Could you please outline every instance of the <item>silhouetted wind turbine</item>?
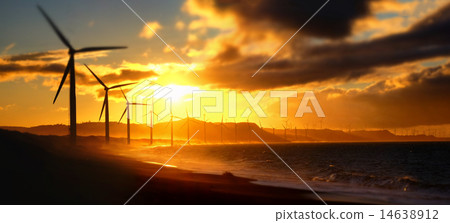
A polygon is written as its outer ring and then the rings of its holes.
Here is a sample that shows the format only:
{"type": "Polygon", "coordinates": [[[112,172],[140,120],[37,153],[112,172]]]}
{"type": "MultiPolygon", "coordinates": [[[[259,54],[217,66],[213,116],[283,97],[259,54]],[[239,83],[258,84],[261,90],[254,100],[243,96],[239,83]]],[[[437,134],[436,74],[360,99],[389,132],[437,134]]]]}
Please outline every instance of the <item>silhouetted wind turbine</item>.
{"type": "Polygon", "coordinates": [[[204,123],[203,121],[204,127],[204,142],[206,145],[206,114],[204,114],[204,123]]]}
{"type": "Polygon", "coordinates": [[[249,122],[249,118],[247,118],[247,125],[248,129],[247,134],[248,142],[252,141],[250,139],[251,134],[251,130],[249,122]]]}
{"type": "Polygon", "coordinates": [[[157,115],[155,116],[159,117],[158,114],[156,114],[153,110],[153,108],[151,112],[150,111],[151,115],[151,119],[150,132],[150,145],[154,144],[153,143],[153,130],[154,126],[153,122],[154,118],[153,120],[153,115],[157,115]]]}
{"type": "Polygon", "coordinates": [[[119,49],[123,49],[127,47],[88,47],[79,49],[75,49],[69,42],[59,29],[44,10],[38,5],[37,8],[45,18],[64,45],[69,48],[68,52],[70,56],[68,63],[65,70],[61,81],[54,99],[52,104],[54,104],[67,77],[70,71],[70,92],[69,96],[70,102],[70,138],[72,143],[75,144],[76,142],[76,137],[77,133],[76,128],[76,97],[75,74],[75,53],[83,53],[87,52],[108,50],[119,49]]]}
{"type": "MultiPolygon", "coordinates": [[[[153,132],[154,122],[153,115],[156,115],[159,119],[159,115],[154,112],[154,103],[153,99],[155,98],[152,97],[151,107],[151,111],[145,115],[148,116],[150,113],[150,124],[151,122],[150,127],[150,145],[154,144],[153,143],[153,132]]],[[[147,106],[149,105],[147,104],[142,104],[147,106]]]]}
{"type": "Polygon", "coordinates": [[[104,87],[105,93],[103,104],[100,115],[99,120],[101,119],[104,109],[105,111],[105,139],[108,144],[110,139],[109,130],[109,98],[108,100],[109,94],[109,90],[110,90],[126,86],[133,84],[135,84],[136,83],[131,83],[115,85],[111,87],[107,87],[103,81],[85,64],[84,64],[86,68],[87,68],[100,84],[104,87]]]}
{"type": "Polygon", "coordinates": [[[118,123],[120,123],[122,119],[126,112],[127,114],[127,144],[130,144],[131,137],[130,136],[130,119],[129,106],[132,105],[146,105],[148,104],[134,103],[130,103],[127,98],[125,94],[121,88],[121,91],[126,101],[126,107],[119,120],[118,123]]]}
{"type": "Polygon", "coordinates": [[[304,125],[305,129],[305,137],[308,137],[308,124],[304,125]]]}
{"type": "Polygon", "coordinates": [[[154,122],[153,115],[156,115],[157,117],[159,116],[155,113],[154,112],[154,105],[153,96],[152,98],[151,110],[150,119],[151,117],[150,124],[150,145],[154,144],[153,143],[153,130],[154,122]]]}
{"type": "Polygon", "coordinates": [[[189,140],[190,136],[190,132],[189,123],[190,119],[189,121],[189,115],[187,110],[186,108],[187,123],[187,140],[188,144],[190,144],[189,140]]]}
{"type": "Polygon", "coordinates": [[[234,125],[235,139],[235,143],[237,143],[237,126],[236,119],[234,119],[235,125],[234,125]]]}
{"type": "Polygon", "coordinates": [[[285,131],[284,132],[284,137],[286,141],[287,139],[287,126],[286,126],[282,124],[283,127],[285,131]]]}
{"type": "Polygon", "coordinates": [[[295,125],[295,140],[297,140],[297,129],[295,125]]]}
{"type": "Polygon", "coordinates": [[[170,116],[171,114],[170,118],[171,116],[170,120],[171,128],[171,147],[173,147],[173,119],[174,117],[172,112],[172,108],[171,106],[170,116]]]}
{"type": "Polygon", "coordinates": [[[220,128],[221,139],[221,143],[223,143],[223,113],[222,116],[220,128]]]}

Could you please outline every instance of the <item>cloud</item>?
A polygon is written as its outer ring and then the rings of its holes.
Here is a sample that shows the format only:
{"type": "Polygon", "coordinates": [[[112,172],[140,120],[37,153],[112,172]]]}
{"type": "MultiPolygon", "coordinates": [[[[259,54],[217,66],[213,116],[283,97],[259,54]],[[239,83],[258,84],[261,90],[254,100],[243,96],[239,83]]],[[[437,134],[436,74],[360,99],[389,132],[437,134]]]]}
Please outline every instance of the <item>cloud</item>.
{"type": "MultiPolygon", "coordinates": [[[[247,0],[243,1],[239,0],[229,0],[225,1],[219,0],[191,0],[186,3],[187,7],[190,7],[191,11],[197,12],[209,10],[221,17],[227,14],[232,14],[242,27],[250,28],[262,23],[266,24],[269,29],[288,29],[292,31],[296,30],[312,16],[325,2],[316,0],[290,1],[281,3],[276,0],[261,0],[257,1],[247,0]]],[[[358,19],[370,15],[370,4],[379,0],[348,0],[344,1],[331,1],[325,6],[302,32],[304,34],[324,38],[340,38],[348,36],[352,33],[352,25],[358,19]]]]}
{"type": "Polygon", "coordinates": [[[350,124],[355,127],[362,127],[366,126],[378,128],[401,128],[422,125],[431,125],[450,124],[450,118],[450,100],[447,99],[450,94],[450,63],[446,65],[424,69],[402,77],[377,82],[362,90],[349,89],[349,90],[329,88],[320,92],[318,97],[327,116],[328,122],[336,127],[341,127],[350,124]]]}
{"type": "Polygon", "coordinates": [[[54,61],[59,59],[62,57],[66,57],[67,53],[68,52],[64,51],[60,50],[60,51],[37,52],[14,55],[6,57],[6,60],[15,62],[18,61],[54,61]]]}
{"type": "Polygon", "coordinates": [[[186,26],[184,22],[180,20],[176,22],[175,27],[177,30],[181,30],[185,29],[185,25],[186,26]]]}
{"type": "Polygon", "coordinates": [[[13,62],[7,61],[0,59],[0,81],[6,81],[21,77],[28,78],[37,74],[44,76],[52,76],[56,73],[61,73],[65,70],[65,65],[58,63],[23,63],[13,62]]]}
{"type": "MultiPolygon", "coordinates": [[[[35,52],[13,55],[7,55],[3,57],[3,60],[13,62],[39,61],[44,62],[63,62],[67,63],[69,57],[66,49],[60,49],[58,50],[54,50],[43,52],[35,52]]],[[[77,54],[76,59],[96,59],[100,57],[106,57],[110,51],[104,50],[106,51],[96,51],[77,54]]]]}
{"type": "MultiPolygon", "coordinates": [[[[154,71],[150,70],[145,71],[128,69],[121,69],[116,72],[118,73],[108,73],[104,75],[98,74],[92,66],[91,68],[96,74],[106,85],[110,87],[119,83],[126,81],[138,81],[159,76],[154,71]]],[[[77,72],[77,79],[79,84],[88,86],[95,85],[99,85],[99,83],[95,80],[91,74],[87,72],[77,72]]]]}
{"type": "Polygon", "coordinates": [[[285,55],[279,55],[253,78],[249,78],[269,57],[259,54],[237,54],[235,49],[235,54],[229,58],[233,59],[233,63],[217,63],[218,59],[230,54],[233,48],[224,43],[217,56],[205,65],[205,70],[200,73],[203,82],[219,87],[245,89],[251,89],[272,88],[319,82],[357,79],[374,72],[378,69],[398,65],[405,63],[440,57],[450,56],[450,3],[439,10],[414,24],[407,31],[361,42],[339,41],[326,42],[322,44],[315,45],[291,42],[289,54],[285,55]]]}
{"type": "Polygon", "coordinates": [[[147,25],[144,25],[140,33],[139,32],[139,37],[147,39],[150,39],[155,35],[154,32],[159,32],[157,31],[163,28],[159,23],[160,22],[155,21],[153,22],[147,22],[147,25]],[[148,25],[149,27],[146,26],[148,25]]]}
{"type": "MultiPolygon", "coordinates": [[[[9,55],[4,59],[0,58],[0,82],[11,81],[21,78],[27,81],[34,79],[38,76],[45,77],[41,85],[48,87],[55,91],[59,85],[63,73],[66,67],[67,59],[67,54],[66,50],[57,50],[46,52],[35,52],[17,55],[9,55]]],[[[128,82],[137,82],[142,80],[159,76],[156,72],[151,69],[144,66],[140,67],[129,66],[125,63],[122,67],[116,68],[112,68],[108,65],[104,66],[100,65],[89,66],[102,80],[107,86],[111,86],[128,82]]],[[[92,94],[96,95],[96,89],[103,89],[89,71],[82,65],[76,63],[76,72],[78,93],[83,94],[92,94]]],[[[87,58],[94,57],[95,53],[81,56],[87,58]]],[[[106,52],[101,52],[96,56],[101,56],[106,55],[106,52]]],[[[66,79],[65,86],[69,86],[69,81],[66,79]]]]}
{"type": "Polygon", "coordinates": [[[6,111],[16,106],[16,104],[9,104],[5,106],[0,106],[0,111],[6,111]]]}
{"type": "Polygon", "coordinates": [[[66,107],[59,107],[55,110],[58,112],[64,112],[68,111],[68,108],[66,107]]]}
{"type": "Polygon", "coordinates": [[[16,46],[16,44],[14,43],[10,43],[12,44],[7,45],[4,49],[1,54],[7,54],[9,50],[10,50],[16,46]]]}

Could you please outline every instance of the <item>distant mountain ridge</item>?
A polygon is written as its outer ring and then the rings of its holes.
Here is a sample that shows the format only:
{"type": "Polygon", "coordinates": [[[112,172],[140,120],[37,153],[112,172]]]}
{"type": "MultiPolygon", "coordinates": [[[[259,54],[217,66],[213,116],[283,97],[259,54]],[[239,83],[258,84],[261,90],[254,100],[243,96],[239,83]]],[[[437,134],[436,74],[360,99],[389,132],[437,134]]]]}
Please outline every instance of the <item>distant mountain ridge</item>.
{"type": "MultiPolygon", "coordinates": [[[[204,143],[206,137],[206,143],[255,142],[261,142],[258,138],[252,131],[252,130],[267,142],[353,142],[376,141],[449,141],[449,138],[438,138],[434,136],[426,135],[416,135],[402,136],[396,135],[386,130],[364,130],[345,132],[341,130],[321,129],[290,129],[286,130],[286,136],[284,129],[261,128],[254,123],[250,123],[242,122],[238,123],[224,122],[221,128],[221,123],[205,122],[200,120],[189,118],[189,136],[187,129],[187,119],[178,120],[173,122],[175,140],[186,140],[198,130],[198,132],[191,142],[204,143]]],[[[69,135],[68,125],[56,124],[58,125],[44,125],[28,127],[0,126],[1,129],[23,132],[39,135],[69,135]]],[[[86,122],[77,125],[79,136],[104,136],[104,122],[86,122]]],[[[153,130],[154,139],[170,139],[170,122],[156,123],[153,130]]],[[[131,137],[135,139],[150,138],[150,128],[142,124],[131,124],[131,137]]],[[[110,122],[110,131],[111,137],[122,138],[126,137],[126,124],[110,122]]]]}

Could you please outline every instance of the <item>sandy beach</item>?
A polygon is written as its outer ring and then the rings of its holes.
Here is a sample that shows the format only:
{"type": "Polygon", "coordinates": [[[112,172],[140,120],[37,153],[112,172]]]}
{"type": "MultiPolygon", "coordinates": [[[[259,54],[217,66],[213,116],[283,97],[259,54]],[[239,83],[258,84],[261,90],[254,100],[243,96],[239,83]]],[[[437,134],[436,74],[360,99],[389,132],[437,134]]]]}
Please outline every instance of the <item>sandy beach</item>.
{"type": "MultiPolygon", "coordinates": [[[[111,142],[111,146],[105,146],[102,137],[79,137],[79,144],[75,147],[70,146],[67,141],[67,137],[55,136],[39,136],[11,131],[0,130],[0,138],[4,143],[1,150],[3,176],[1,204],[104,204],[119,205],[124,204],[162,165],[146,163],[112,154],[110,148],[116,149],[123,146],[124,150],[129,147],[122,143],[120,138],[111,142]]],[[[196,173],[172,167],[164,167],[128,204],[323,204],[309,191],[258,185],[253,183],[252,179],[237,177],[229,173],[218,175],[196,173]]],[[[359,204],[371,202],[353,197],[321,192],[321,196],[328,204],[359,204]]]]}

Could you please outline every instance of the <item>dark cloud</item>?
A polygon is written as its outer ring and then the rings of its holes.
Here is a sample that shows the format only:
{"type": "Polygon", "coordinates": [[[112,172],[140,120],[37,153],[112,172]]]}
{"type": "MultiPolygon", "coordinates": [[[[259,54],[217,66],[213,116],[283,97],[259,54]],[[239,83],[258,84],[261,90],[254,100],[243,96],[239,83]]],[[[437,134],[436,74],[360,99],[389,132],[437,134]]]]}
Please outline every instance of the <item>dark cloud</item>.
{"type": "MultiPolygon", "coordinates": [[[[113,73],[111,73],[104,75],[97,73],[96,74],[106,85],[110,87],[118,83],[120,83],[126,81],[138,81],[149,78],[154,77],[159,75],[154,72],[155,71],[142,71],[127,69],[122,69],[119,74],[113,73]]],[[[91,73],[83,72],[78,72],[77,70],[77,82],[82,85],[101,85],[94,78],[91,73]]]]}
{"type": "Polygon", "coordinates": [[[222,64],[210,63],[207,67],[205,74],[208,82],[219,87],[228,87],[244,89],[252,89],[271,88],[331,80],[336,79],[345,80],[354,79],[370,73],[375,69],[381,67],[387,67],[420,60],[450,55],[450,3],[439,11],[420,21],[407,31],[363,42],[340,42],[308,47],[304,45],[300,47],[291,44],[294,54],[291,58],[283,59],[274,59],[251,80],[250,76],[269,58],[254,55],[237,57],[232,64],[222,64]]]}
{"type": "Polygon", "coordinates": [[[0,64],[0,77],[14,76],[19,76],[19,75],[23,76],[26,74],[31,72],[40,73],[51,75],[53,75],[56,73],[63,72],[65,68],[65,65],[53,63],[46,63],[38,65],[25,65],[17,63],[6,63],[4,64],[0,64]]]}
{"type": "Polygon", "coordinates": [[[5,58],[8,61],[16,62],[21,61],[54,61],[61,58],[58,57],[61,56],[67,56],[67,54],[62,54],[62,52],[60,51],[50,51],[46,52],[35,52],[22,54],[14,55],[9,56],[5,58]]]}
{"type": "MultiPolygon", "coordinates": [[[[67,64],[52,62],[52,56],[61,54],[57,52],[45,52],[41,53],[30,53],[10,56],[5,59],[0,59],[0,78],[8,79],[8,77],[22,77],[34,74],[38,74],[42,76],[51,76],[60,78],[65,70],[67,64]]],[[[104,83],[110,86],[127,81],[140,81],[140,80],[153,77],[158,76],[154,71],[144,71],[128,69],[121,69],[118,74],[114,73],[110,73],[103,75],[99,72],[98,74],[104,83]]],[[[99,84],[92,75],[92,74],[83,67],[82,69],[76,68],[77,85],[92,86],[100,85],[99,84]]],[[[69,81],[66,81],[65,85],[69,85],[69,81]]]]}
{"type": "MultiPolygon", "coordinates": [[[[233,13],[244,26],[254,26],[254,24],[263,22],[268,23],[275,29],[281,27],[296,30],[312,16],[326,1],[324,0],[289,0],[285,1],[271,0],[212,0],[212,8],[218,13],[233,13]]],[[[370,10],[369,3],[381,0],[331,0],[317,15],[311,22],[301,33],[318,37],[331,38],[341,38],[350,35],[354,21],[365,16],[370,15],[370,10]]],[[[198,5],[205,7],[211,7],[210,1],[201,0],[197,0],[198,5]]]]}
{"type": "Polygon", "coordinates": [[[450,123],[450,102],[449,98],[450,92],[450,63],[443,66],[425,69],[420,72],[412,73],[406,77],[396,80],[407,86],[401,87],[394,87],[390,81],[380,81],[360,92],[349,92],[335,99],[326,99],[326,95],[333,93],[342,93],[343,91],[338,91],[334,89],[324,91],[319,99],[324,110],[327,114],[327,119],[339,126],[345,126],[345,124],[351,124],[355,127],[362,127],[367,126],[381,128],[395,128],[410,127],[420,125],[437,125],[450,123]]]}
{"type": "Polygon", "coordinates": [[[213,59],[214,62],[221,63],[230,62],[235,60],[241,57],[241,55],[238,47],[236,46],[230,45],[226,45],[223,50],[216,55],[213,59]]]}
{"type": "MultiPolygon", "coordinates": [[[[113,89],[108,92],[108,96],[109,98],[113,98],[124,99],[123,95],[120,89],[113,89]]],[[[100,88],[96,90],[96,97],[100,99],[103,99],[105,95],[105,92],[103,88],[100,88]]],[[[130,86],[124,87],[123,90],[125,92],[127,92],[126,88],[129,88],[134,86],[132,85],[130,86]]]]}

